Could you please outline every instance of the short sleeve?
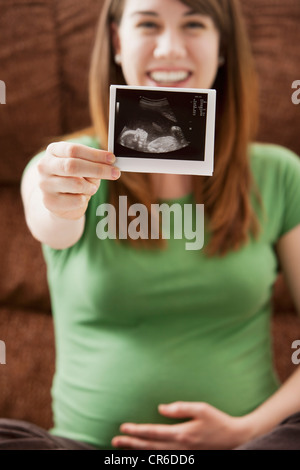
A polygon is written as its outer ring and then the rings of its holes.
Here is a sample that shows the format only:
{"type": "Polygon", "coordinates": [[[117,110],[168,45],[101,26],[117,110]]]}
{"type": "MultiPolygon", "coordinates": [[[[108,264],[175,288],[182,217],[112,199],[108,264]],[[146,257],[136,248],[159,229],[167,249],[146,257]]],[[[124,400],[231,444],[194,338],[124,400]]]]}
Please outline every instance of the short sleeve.
{"type": "Polygon", "coordinates": [[[282,224],[280,236],[281,236],[300,224],[300,158],[292,152],[286,150],[284,157],[282,160],[282,173],[284,193],[284,208],[282,220],[282,224]]]}

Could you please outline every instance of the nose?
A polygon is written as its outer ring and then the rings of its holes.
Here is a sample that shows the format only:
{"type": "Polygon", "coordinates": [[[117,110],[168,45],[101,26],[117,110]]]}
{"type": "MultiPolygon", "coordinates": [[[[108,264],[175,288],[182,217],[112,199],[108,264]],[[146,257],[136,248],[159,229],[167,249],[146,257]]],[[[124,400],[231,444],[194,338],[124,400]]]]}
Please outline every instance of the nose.
{"type": "Polygon", "coordinates": [[[154,52],[154,58],[159,59],[175,59],[184,58],[186,55],[186,49],[184,41],[179,32],[171,30],[166,29],[158,36],[154,52]]]}

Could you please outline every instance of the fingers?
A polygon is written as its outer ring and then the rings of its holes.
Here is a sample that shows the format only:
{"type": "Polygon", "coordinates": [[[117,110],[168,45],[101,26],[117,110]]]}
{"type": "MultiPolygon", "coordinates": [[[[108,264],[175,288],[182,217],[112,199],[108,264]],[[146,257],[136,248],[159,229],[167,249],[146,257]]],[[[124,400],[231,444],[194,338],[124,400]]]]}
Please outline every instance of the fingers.
{"type": "Polygon", "coordinates": [[[115,160],[115,156],[108,152],[91,148],[80,144],[73,144],[66,142],[52,143],[48,147],[45,155],[38,164],[38,169],[41,175],[47,176],[76,177],[87,178],[97,180],[105,179],[112,180],[117,180],[120,176],[120,170],[112,165],[115,160]]]}
{"type": "Polygon", "coordinates": [[[173,418],[196,418],[203,417],[204,413],[206,413],[209,407],[208,403],[196,402],[175,402],[170,404],[163,404],[159,405],[159,412],[165,416],[173,418]]]}
{"type": "Polygon", "coordinates": [[[112,439],[111,444],[115,447],[120,448],[126,450],[132,449],[137,450],[174,450],[181,448],[174,442],[143,440],[144,439],[135,438],[127,436],[117,436],[112,439]]]}
{"type": "Polygon", "coordinates": [[[40,172],[48,175],[52,175],[64,177],[76,177],[91,178],[99,180],[101,179],[114,180],[118,179],[120,175],[120,170],[110,165],[91,162],[86,160],[58,157],[60,158],[47,157],[46,155],[45,159],[40,161],[38,165],[40,172]]]}
{"type": "Polygon", "coordinates": [[[57,143],[52,143],[48,146],[47,151],[53,155],[59,158],[63,157],[64,158],[85,160],[96,163],[104,163],[111,164],[115,162],[115,157],[112,153],[101,150],[96,149],[80,144],[76,144],[68,142],[55,142],[57,143]]]}
{"type": "Polygon", "coordinates": [[[99,180],[95,178],[85,178],[86,180],[95,185],[98,187],[99,187],[99,180]]]}
{"type": "Polygon", "coordinates": [[[61,194],[81,194],[85,195],[90,196],[94,195],[97,191],[99,187],[99,181],[97,184],[97,180],[88,180],[84,178],[66,177],[51,176],[40,182],[40,188],[45,192],[52,194],[60,193],[61,194]]]}
{"type": "Polygon", "coordinates": [[[176,439],[178,434],[178,430],[176,425],[151,424],[142,424],[126,423],[120,426],[120,430],[121,432],[137,437],[149,440],[153,440],[170,441],[176,439]]]}

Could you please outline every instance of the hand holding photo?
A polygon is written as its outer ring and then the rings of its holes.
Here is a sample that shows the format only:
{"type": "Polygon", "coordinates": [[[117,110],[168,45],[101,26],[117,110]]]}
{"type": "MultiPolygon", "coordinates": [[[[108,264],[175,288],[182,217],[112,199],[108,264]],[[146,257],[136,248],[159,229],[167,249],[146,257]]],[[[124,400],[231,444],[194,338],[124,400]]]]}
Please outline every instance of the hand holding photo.
{"type": "Polygon", "coordinates": [[[116,165],[122,171],[135,172],[204,175],[209,176],[213,175],[214,151],[216,90],[138,87],[120,86],[112,85],[110,89],[109,151],[115,154],[117,158],[116,165]]]}

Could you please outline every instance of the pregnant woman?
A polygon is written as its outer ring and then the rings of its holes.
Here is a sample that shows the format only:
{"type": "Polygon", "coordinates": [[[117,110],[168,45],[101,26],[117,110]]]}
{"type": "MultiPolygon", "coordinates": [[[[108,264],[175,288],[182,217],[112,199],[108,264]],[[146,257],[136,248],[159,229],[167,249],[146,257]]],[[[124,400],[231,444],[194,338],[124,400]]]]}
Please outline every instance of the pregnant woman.
{"type": "MultiPolygon", "coordinates": [[[[298,157],[285,148],[254,143],[257,99],[251,55],[238,0],[107,0],[102,11],[92,59],[90,90],[93,125],[93,136],[84,132],[80,138],[53,143],[31,161],[23,175],[22,192],[27,223],[33,235],[41,242],[47,266],[56,336],[56,371],[52,390],[54,426],[48,433],[26,423],[0,420],[0,448],[62,448],[191,449],[300,448],[300,369],[282,385],[278,382],[272,363],[270,325],[272,287],[276,278],[279,263],[285,273],[296,304],[300,312],[300,165],[298,157]],[[107,152],[107,117],[109,86],[112,82],[130,86],[216,88],[218,98],[216,132],[215,170],[213,177],[194,177],[178,175],[120,173],[114,164],[114,156],[107,152]],[[206,221],[204,249],[197,251],[186,251],[186,237],[154,240],[150,236],[134,240],[97,239],[96,233],[98,204],[109,203],[118,211],[119,197],[126,195],[130,207],[139,202],[147,208],[159,201],[180,206],[204,204],[206,221]]],[[[123,138],[155,152],[161,146],[146,128],[139,127],[123,138]]],[[[156,137],[180,141],[180,131],[173,122],[170,135],[156,137]]]]}

